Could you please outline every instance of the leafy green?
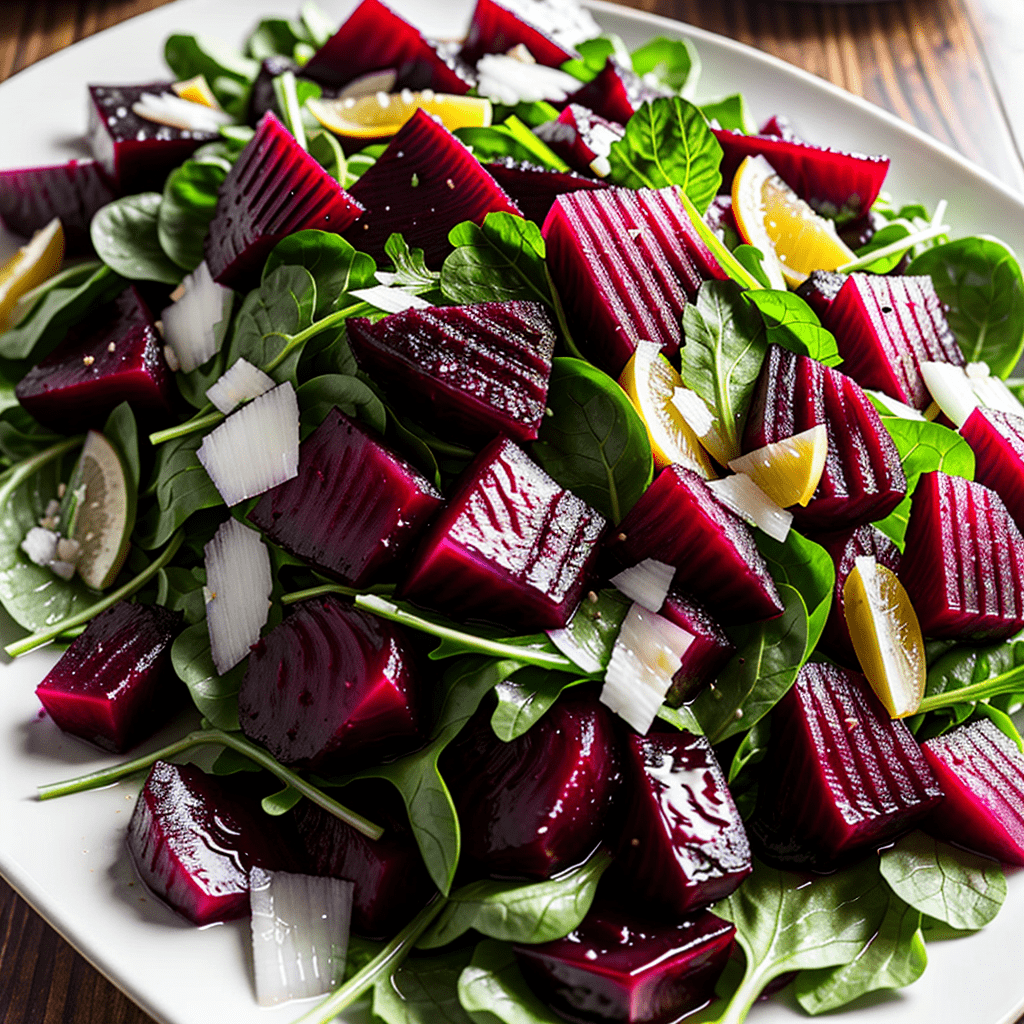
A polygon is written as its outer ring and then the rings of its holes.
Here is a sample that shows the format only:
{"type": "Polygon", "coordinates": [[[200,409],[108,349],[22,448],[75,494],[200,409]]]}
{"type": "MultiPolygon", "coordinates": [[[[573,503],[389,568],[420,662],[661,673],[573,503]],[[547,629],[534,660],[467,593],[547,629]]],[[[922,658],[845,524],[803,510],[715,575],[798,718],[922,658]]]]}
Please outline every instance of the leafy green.
{"type": "Polygon", "coordinates": [[[219,158],[208,158],[203,160],[191,159],[169,173],[165,183],[162,198],[157,211],[157,231],[159,243],[165,254],[186,271],[194,271],[204,259],[204,241],[215,212],[219,188],[230,170],[230,162],[219,158]]]}
{"type": "Polygon", "coordinates": [[[158,586],[156,603],[174,611],[182,611],[188,624],[193,625],[204,620],[206,612],[203,588],[206,581],[206,570],[198,568],[190,570],[175,566],[169,566],[158,573],[158,586]]]}
{"type": "MultiPolygon", "coordinates": [[[[277,244],[267,258],[262,277],[263,283],[267,283],[275,272],[282,266],[303,267],[309,272],[316,286],[313,320],[318,320],[336,310],[345,300],[345,293],[355,289],[365,288],[375,283],[376,264],[372,257],[357,250],[340,235],[317,230],[307,229],[288,236],[277,244]]],[[[276,278],[278,282],[291,281],[296,291],[302,290],[296,279],[276,278]]]]}
{"type": "Polygon", "coordinates": [[[454,134],[471,148],[475,157],[482,162],[500,161],[506,157],[559,171],[569,171],[569,165],[560,157],[539,137],[517,117],[513,115],[500,124],[496,124],[486,127],[469,127],[456,129],[454,134]]]}
{"type": "MultiPolygon", "coordinates": [[[[1010,641],[981,646],[973,645],[957,645],[944,652],[929,666],[926,681],[925,696],[931,696],[949,693],[996,677],[1016,669],[1024,668],[1024,640],[1017,638],[1010,641]]],[[[1024,693],[1024,676],[1019,689],[1024,693]]]]}
{"type": "Polygon", "coordinates": [[[834,336],[820,324],[820,320],[808,304],[799,296],[793,293],[767,289],[760,291],[749,291],[744,293],[744,299],[758,311],[764,323],[769,344],[777,344],[798,354],[808,356],[830,367],[839,366],[842,361],[834,336]]]}
{"type": "Polygon", "coordinates": [[[198,710],[214,727],[227,731],[239,730],[237,701],[238,689],[246,668],[245,661],[234,667],[224,676],[219,676],[213,663],[207,624],[205,619],[186,628],[175,640],[171,649],[171,659],[174,670],[187,687],[198,710]]]}
{"type": "Polygon", "coordinates": [[[16,463],[35,455],[61,440],[61,436],[44,427],[36,421],[19,404],[0,412],[0,460],[9,465],[16,463]]]}
{"type": "Polygon", "coordinates": [[[245,43],[245,53],[254,60],[261,61],[276,54],[292,58],[297,44],[310,42],[305,30],[305,26],[300,22],[296,23],[282,18],[268,18],[260,21],[251,32],[245,43]]]}
{"type": "Polygon", "coordinates": [[[460,949],[430,958],[410,957],[391,975],[386,973],[379,978],[373,988],[373,1014],[386,1024],[472,1024],[471,1019],[459,1003],[458,980],[470,958],[470,949],[460,949]]]}
{"type": "Polygon", "coordinates": [[[161,245],[158,226],[159,211],[162,201],[161,193],[147,192],[118,199],[101,208],[92,219],[90,230],[91,241],[99,257],[117,273],[131,280],[151,280],[174,285],[178,284],[183,276],[182,268],[167,255],[161,245]]]}
{"type": "Polygon", "coordinates": [[[631,53],[633,70],[640,76],[650,75],[657,81],[684,96],[690,96],[695,91],[701,68],[700,60],[697,50],[689,40],[673,39],[658,35],[631,53]]]}
{"type": "Polygon", "coordinates": [[[336,180],[344,185],[347,173],[347,161],[343,150],[337,138],[330,131],[322,130],[309,132],[307,140],[309,154],[336,180]]]}
{"type": "MultiPolygon", "coordinates": [[[[764,253],[759,249],[749,244],[741,243],[736,245],[732,252],[733,258],[754,277],[763,288],[770,289],[771,283],[764,265],[764,253]]],[[[724,241],[728,242],[728,236],[732,229],[728,226],[724,226],[721,230],[726,237],[724,241]]]]}
{"type": "Polygon", "coordinates": [[[109,415],[102,431],[107,440],[111,442],[121,456],[128,472],[129,483],[136,492],[140,484],[141,470],[139,453],[138,434],[135,417],[129,404],[125,401],[116,406],[109,415]]]}
{"type": "Polygon", "coordinates": [[[387,257],[391,260],[394,269],[390,272],[377,272],[377,278],[381,284],[401,289],[415,295],[421,295],[432,291],[438,287],[441,274],[426,267],[423,250],[419,248],[410,248],[402,235],[394,232],[385,243],[384,250],[387,257]]]}
{"type": "Polygon", "coordinates": [[[581,602],[565,628],[549,635],[558,640],[556,646],[584,672],[591,674],[601,673],[607,668],[615,641],[631,603],[629,599],[615,588],[605,588],[596,595],[596,601],[588,597],[581,602]]]}
{"type": "Polygon", "coordinates": [[[332,408],[337,407],[348,416],[362,421],[382,435],[386,428],[386,413],[383,404],[374,392],[361,380],[353,376],[334,374],[326,374],[314,378],[301,385],[296,392],[300,410],[300,422],[303,439],[321,424],[332,408]]]}
{"type": "Polygon", "coordinates": [[[248,89],[260,71],[260,62],[249,59],[215,39],[201,35],[173,34],[166,40],[163,57],[179,81],[203,74],[217,98],[229,113],[243,120],[246,112],[248,89]]]}
{"type": "Polygon", "coordinates": [[[498,702],[491,718],[491,726],[496,736],[504,742],[510,742],[527,732],[551,707],[565,689],[589,681],[585,678],[575,679],[568,675],[532,666],[527,666],[494,687],[498,702]]]}
{"type": "Polygon", "coordinates": [[[544,1005],[523,978],[513,949],[507,944],[488,939],[477,944],[470,963],[459,976],[458,989],[460,1002],[475,1024],[561,1024],[561,1019],[544,1005]]]}
{"type": "Polygon", "coordinates": [[[731,131],[739,131],[745,134],[755,134],[757,130],[742,93],[734,93],[712,102],[701,104],[700,109],[709,122],[717,121],[720,128],[731,131]]]}

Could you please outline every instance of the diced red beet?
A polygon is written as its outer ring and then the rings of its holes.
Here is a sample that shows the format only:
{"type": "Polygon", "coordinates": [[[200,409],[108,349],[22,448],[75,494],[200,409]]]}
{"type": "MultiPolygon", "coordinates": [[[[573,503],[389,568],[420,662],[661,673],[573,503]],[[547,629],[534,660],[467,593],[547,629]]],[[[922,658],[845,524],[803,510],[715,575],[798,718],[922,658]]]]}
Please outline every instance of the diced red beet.
{"type": "Polygon", "coordinates": [[[612,1021],[628,1024],[673,1024],[713,998],[715,985],[731,953],[735,926],[707,912],[669,923],[638,918],[631,908],[624,910],[601,901],[593,907],[579,927],[563,939],[537,945],[516,945],[514,949],[524,976],[535,992],[566,1020],[590,1024],[612,1021]]]}
{"type": "Polygon", "coordinates": [[[758,840],[766,857],[776,862],[828,869],[855,851],[888,843],[913,827],[942,800],[942,789],[905,721],[891,718],[862,675],[831,664],[812,662],[802,668],[794,685],[772,712],[770,747],[762,768],[756,811],[749,825],[751,837],[758,840]]]}
{"type": "Polygon", "coordinates": [[[427,264],[437,266],[452,249],[447,237],[452,227],[467,220],[480,224],[490,212],[501,211],[521,216],[520,210],[459,139],[420,108],[396,134],[386,150],[352,187],[352,195],[367,210],[358,223],[344,234],[355,247],[383,259],[384,245],[393,232],[402,232],[409,246],[422,248],[427,264]]]}
{"type": "Polygon", "coordinates": [[[580,327],[597,364],[617,378],[640,340],[656,341],[667,356],[675,356],[682,341],[681,316],[688,298],[693,301],[703,279],[725,279],[726,275],[698,235],[674,187],[657,190],[610,189],[602,192],[577,192],[557,198],[543,226],[550,272],[568,313],[580,327]]]}
{"type": "Polygon", "coordinates": [[[683,733],[628,734],[624,746],[624,801],[627,813],[615,868],[632,894],[637,896],[653,916],[682,916],[732,893],[753,868],[747,834],[721,769],[706,737],[683,733]]]}
{"type": "Polygon", "coordinates": [[[748,452],[824,423],[829,441],[824,471],[813,498],[806,507],[794,506],[791,510],[799,527],[810,530],[835,530],[883,519],[906,495],[907,483],[894,442],[862,388],[851,378],[810,358],[793,353],[778,346],[770,346],[747,417],[743,446],[748,452]]]}
{"type": "Polygon", "coordinates": [[[925,742],[922,748],[945,793],[945,798],[925,823],[925,829],[952,841],[1008,863],[1024,866],[1024,757],[1014,742],[991,721],[982,719],[925,742]]]}
{"type": "Polygon", "coordinates": [[[610,56],[606,60],[605,65],[595,78],[570,95],[569,102],[585,107],[606,120],[624,126],[644,101],[652,100],[670,94],[665,90],[651,85],[610,56]]]}
{"type": "Polygon", "coordinates": [[[674,587],[669,593],[660,611],[662,616],[693,635],[694,639],[683,654],[681,666],[675,675],[666,699],[671,706],[677,706],[692,699],[705,684],[712,681],[734,651],[734,645],[704,606],[674,587]]]}
{"type": "Polygon", "coordinates": [[[606,524],[602,516],[566,489],[559,486],[511,441],[500,436],[484,449],[463,474],[446,508],[436,517],[421,544],[400,592],[414,601],[462,617],[483,618],[526,630],[563,628],[580,601],[598,553],[598,542],[606,524]]]}
{"type": "Polygon", "coordinates": [[[356,317],[347,322],[349,343],[361,367],[384,387],[390,396],[465,437],[487,440],[501,432],[521,443],[536,440],[544,413],[557,331],[542,303],[520,300],[407,310],[376,321],[356,317]]]}
{"type": "Polygon", "coordinates": [[[773,115],[760,128],[758,134],[764,136],[772,136],[787,140],[800,142],[804,141],[795,130],[788,118],[783,115],[773,115]]]}
{"type": "Polygon", "coordinates": [[[575,51],[560,44],[539,28],[531,24],[519,13],[493,0],[477,0],[467,36],[460,53],[461,59],[473,65],[485,54],[504,54],[519,44],[524,44],[538,63],[552,67],[559,67],[565,62],[579,56],[575,51]]]}
{"type": "Polygon", "coordinates": [[[804,299],[820,319],[826,317],[831,306],[847,279],[847,275],[834,272],[816,270],[812,272],[796,291],[799,296],[804,299]]]}
{"type": "Polygon", "coordinates": [[[1001,498],[1019,528],[1024,532],[1024,417],[978,406],[969,416],[960,429],[961,434],[969,444],[975,456],[975,480],[996,492],[1001,498]]]}
{"type": "Polygon", "coordinates": [[[552,150],[578,172],[589,175],[594,173],[593,164],[599,158],[607,158],[612,144],[624,136],[624,126],[599,116],[592,111],[576,103],[570,103],[561,112],[558,118],[541,125],[534,131],[552,150]]]}
{"type": "Polygon", "coordinates": [[[273,631],[254,646],[239,692],[239,718],[243,732],[283,763],[329,772],[360,767],[387,753],[390,757],[414,745],[419,736],[420,708],[419,678],[405,637],[397,626],[329,597],[301,602],[273,631]]]}
{"type": "Polygon", "coordinates": [[[255,126],[266,112],[274,110],[277,104],[273,83],[275,78],[287,71],[291,71],[296,74],[302,74],[299,66],[288,57],[276,54],[262,59],[260,70],[249,91],[247,114],[248,123],[255,126]]]}
{"type": "Polygon", "coordinates": [[[172,713],[182,704],[185,693],[170,664],[170,647],[181,627],[181,615],[156,605],[141,605],[122,601],[98,615],[64,653],[35,691],[52,720],[62,729],[116,753],[126,751],[165,724],[172,713]]]}
{"type": "Polygon", "coordinates": [[[676,567],[675,583],[698,597],[726,624],[771,618],[783,611],[784,606],[749,527],[719,501],[698,474],[677,464],[664,468],[620,524],[618,534],[611,539],[611,550],[623,565],[635,565],[649,557],[676,567]]]}
{"type": "Polygon", "coordinates": [[[498,162],[484,164],[485,169],[521,210],[524,216],[538,224],[542,224],[557,197],[565,193],[583,190],[602,190],[612,187],[602,180],[584,177],[571,171],[564,172],[516,161],[510,156],[498,162]]]}
{"type": "Polygon", "coordinates": [[[980,641],[1006,640],[1024,627],[1024,538],[997,493],[980,484],[939,472],[923,473],[914,492],[900,574],[926,637],[980,641]]]}
{"type": "Polygon", "coordinates": [[[266,492],[246,517],[282,548],[360,588],[401,559],[443,503],[443,498],[425,477],[359,424],[334,408],[317,430],[300,445],[298,476],[266,492]]]}
{"type": "Polygon", "coordinates": [[[727,195],[718,195],[713,199],[704,215],[705,222],[710,230],[723,239],[730,233],[739,238],[738,229],[732,207],[732,197],[727,195]]]}
{"type": "Polygon", "coordinates": [[[205,259],[215,281],[228,287],[244,287],[258,279],[266,257],[279,240],[299,230],[314,228],[341,234],[361,215],[363,207],[295,141],[294,137],[274,114],[268,111],[261,120],[252,139],[239,156],[219,189],[217,207],[204,244],[205,259]]]}
{"type": "Polygon", "coordinates": [[[605,837],[614,801],[622,784],[621,767],[612,720],[607,710],[590,695],[562,696],[543,717],[521,736],[507,743],[495,735],[490,723],[490,708],[481,709],[443,756],[442,773],[449,786],[461,822],[463,855],[476,870],[495,877],[546,879],[584,861],[605,837]]]}
{"type": "Polygon", "coordinates": [[[870,242],[878,230],[890,223],[882,215],[869,210],[866,214],[842,226],[838,232],[841,239],[849,248],[855,252],[870,242]]]}

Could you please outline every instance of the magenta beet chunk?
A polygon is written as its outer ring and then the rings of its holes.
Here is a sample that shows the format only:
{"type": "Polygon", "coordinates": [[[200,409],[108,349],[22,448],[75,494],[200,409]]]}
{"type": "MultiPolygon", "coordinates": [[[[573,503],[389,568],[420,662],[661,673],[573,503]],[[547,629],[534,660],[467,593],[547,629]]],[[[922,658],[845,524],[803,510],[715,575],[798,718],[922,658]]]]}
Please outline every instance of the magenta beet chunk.
{"type": "Polygon", "coordinates": [[[783,115],[773,115],[760,128],[758,134],[764,136],[772,136],[791,141],[804,142],[795,130],[788,118],[783,115]]]}
{"type": "Polygon", "coordinates": [[[214,279],[227,287],[245,287],[258,278],[267,255],[277,242],[288,235],[304,229],[317,229],[341,234],[362,213],[362,206],[297,143],[292,135],[273,113],[267,112],[260,121],[255,134],[236,161],[219,190],[216,210],[204,246],[205,259],[214,279]]]}
{"type": "Polygon", "coordinates": [[[1000,497],[1019,528],[1024,530],[1024,417],[978,406],[970,415],[959,430],[975,454],[975,480],[996,492],[1000,497]]]}
{"type": "Polygon", "coordinates": [[[537,945],[515,945],[515,953],[524,976],[535,992],[563,1018],[582,1024],[605,1024],[612,1021],[627,1024],[672,1024],[711,999],[718,978],[730,956],[735,926],[707,912],[668,923],[640,918],[633,912],[600,902],[593,907],[579,927],[563,939],[537,945]]]}
{"type": "Polygon", "coordinates": [[[300,67],[288,57],[276,54],[265,58],[261,61],[260,70],[249,91],[247,111],[247,122],[255,126],[266,112],[275,110],[277,102],[273,84],[275,78],[287,71],[301,75],[300,67]]]}
{"type": "Polygon", "coordinates": [[[980,641],[1004,640],[1024,628],[1024,538],[997,494],[983,485],[939,472],[922,474],[914,492],[900,574],[926,637],[980,641]]]}
{"type": "Polygon", "coordinates": [[[682,733],[629,734],[624,744],[624,801],[628,807],[616,864],[632,890],[655,915],[684,915],[732,893],[753,868],[747,834],[720,767],[706,737],[682,733]]]}
{"type": "Polygon", "coordinates": [[[674,187],[657,190],[610,189],[600,192],[577,192],[557,198],[543,226],[550,272],[563,302],[599,366],[617,378],[640,340],[656,341],[667,356],[675,356],[682,341],[681,318],[687,299],[693,300],[703,279],[725,279],[726,275],[698,235],[674,187]]]}
{"type": "Polygon", "coordinates": [[[460,53],[462,60],[474,65],[484,54],[504,54],[517,45],[524,44],[538,63],[552,67],[560,67],[564,62],[579,56],[575,51],[560,44],[539,28],[531,24],[524,15],[492,0],[477,0],[467,36],[460,53]]]}
{"type": "Polygon", "coordinates": [[[677,706],[691,699],[707,683],[712,681],[731,655],[735,648],[718,623],[702,604],[673,587],[669,593],[660,612],[662,616],[692,634],[694,638],[683,655],[681,666],[673,678],[673,682],[666,699],[670,705],[677,706]]]}
{"type": "Polygon", "coordinates": [[[480,225],[488,213],[499,211],[519,215],[521,211],[480,164],[465,145],[421,108],[396,134],[386,150],[352,187],[352,196],[367,209],[364,216],[344,235],[356,248],[383,259],[385,242],[393,232],[401,232],[410,246],[423,248],[426,263],[436,267],[451,250],[448,234],[455,225],[470,220],[480,225]]]}
{"type": "Polygon", "coordinates": [[[347,321],[349,343],[361,367],[404,405],[462,435],[487,440],[502,432],[522,444],[536,439],[544,415],[556,330],[543,305],[530,300],[406,310],[374,322],[362,317],[347,321]]]}
{"type": "Polygon", "coordinates": [[[583,190],[602,190],[610,187],[605,181],[584,177],[572,171],[559,171],[516,161],[511,157],[506,157],[500,162],[484,164],[485,169],[521,210],[525,217],[539,224],[543,223],[556,198],[565,193],[583,190]]]}
{"type": "Polygon", "coordinates": [[[523,735],[507,743],[497,737],[490,724],[490,709],[482,709],[445,753],[441,771],[452,792],[462,831],[463,855],[475,869],[494,877],[546,879],[585,860],[604,838],[612,807],[621,785],[621,767],[610,713],[591,696],[575,694],[561,699],[523,735]]]}
{"type": "Polygon", "coordinates": [[[907,485],[897,449],[873,405],[856,382],[839,371],[776,346],[770,346],[748,414],[743,443],[746,452],[823,424],[827,429],[829,443],[825,468],[814,496],[806,507],[794,506],[791,510],[799,527],[808,530],[836,530],[882,519],[897,506],[906,494],[907,485]]]}
{"type": "Polygon", "coordinates": [[[110,304],[92,313],[89,318],[71,329],[60,346],[36,366],[16,385],[15,394],[22,406],[41,423],[63,432],[102,426],[109,413],[122,402],[128,401],[139,420],[148,425],[167,420],[172,414],[175,388],[173,375],[164,358],[161,339],[150,312],[135,287],[130,285],[110,304]]]}
{"type": "Polygon", "coordinates": [[[364,428],[334,408],[317,430],[300,445],[298,476],[266,492],[247,517],[279,546],[359,588],[402,559],[444,500],[429,481],[364,428]]]}
{"type": "Polygon", "coordinates": [[[1008,863],[1024,866],[1024,758],[1014,742],[989,720],[982,719],[924,743],[922,748],[945,793],[945,799],[924,824],[928,831],[1008,863]]]}
{"type": "Polygon", "coordinates": [[[635,565],[649,557],[676,567],[675,583],[698,597],[726,624],[771,618],[784,611],[781,599],[749,527],[718,500],[699,475],[677,464],[664,469],[619,525],[619,532],[611,541],[613,554],[625,565],[635,565]]]}
{"type": "Polygon", "coordinates": [[[524,631],[565,627],[580,600],[598,552],[597,544],[606,523],[602,516],[553,480],[509,439],[500,436],[484,449],[464,473],[447,507],[439,514],[424,537],[402,589],[403,595],[417,602],[461,617],[484,618],[524,631]]]}
{"type": "Polygon", "coordinates": [[[170,647],[181,627],[181,615],[159,606],[134,604],[122,601],[98,615],[74,641],[35,690],[47,713],[61,729],[117,753],[127,750],[159,729],[182,703],[185,693],[170,664],[170,647]]]}
{"type": "Polygon", "coordinates": [[[738,229],[732,207],[732,197],[727,195],[718,195],[713,199],[704,215],[705,222],[710,230],[723,240],[731,233],[734,237],[739,237],[738,229]]]}
{"type": "Polygon", "coordinates": [[[624,136],[624,129],[621,124],[607,120],[585,107],[571,102],[561,112],[558,118],[541,125],[534,131],[553,151],[577,171],[583,174],[593,174],[593,162],[599,158],[607,158],[612,144],[624,136]]]}
{"type": "Polygon", "coordinates": [[[328,772],[365,765],[386,753],[391,757],[414,745],[419,735],[419,680],[407,642],[398,626],[330,598],[303,601],[268,635],[255,645],[239,690],[239,717],[244,734],[270,751],[282,763],[328,772]]]}
{"type": "Polygon", "coordinates": [[[651,86],[632,71],[623,66],[613,57],[608,57],[603,68],[594,79],[570,95],[569,101],[589,109],[602,118],[624,126],[643,102],[670,94],[665,90],[651,86]]]}
{"type": "Polygon", "coordinates": [[[819,318],[825,318],[834,301],[847,279],[847,275],[834,272],[816,270],[812,272],[797,290],[797,294],[804,299],[819,318]]]}

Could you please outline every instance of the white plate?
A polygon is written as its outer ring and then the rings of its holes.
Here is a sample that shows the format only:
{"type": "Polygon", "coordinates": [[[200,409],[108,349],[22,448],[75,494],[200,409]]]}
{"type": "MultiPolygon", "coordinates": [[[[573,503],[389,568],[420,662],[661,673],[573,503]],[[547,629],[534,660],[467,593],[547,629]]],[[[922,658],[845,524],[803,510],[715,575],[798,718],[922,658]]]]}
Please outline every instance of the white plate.
{"type": "MultiPolygon", "coordinates": [[[[0,872],[59,931],[102,972],[158,1020],[170,1024],[285,1024],[300,1015],[300,1007],[259,1010],[254,1002],[246,922],[197,931],[146,893],[134,876],[124,853],[123,835],[138,786],[126,785],[43,804],[32,799],[36,787],[112,763],[84,744],[63,736],[40,712],[33,690],[55,657],[40,651],[0,670],[0,872]]],[[[894,160],[886,188],[901,201],[949,199],[948,218],[959,234],[993,232],[1024,253],[1024,202],[998,181],[898,119],[806,73],[746,47],[675,22],[605,4],[592,5],[602,25],[635,46],[655,33],[690,36],[703,57],[702,98],[742,90],[759,118],[785,112],[807,138],[854,150],[889,153],[894,160]]],[[[202,32],[236,43],[260,15],[290,13],[298,0],[179,0],[57,53],[0,85],[1,166],[12,167],[53,162],[81,154],[86,83],[142,81],[162,76],[161,43],[171,31],[202,32]]],[[[1024,1008],[1024,982],[1020,970],[1020,937],[1024,932],[1024,876],[1011,877],[1008,903],[994,923],[974,937],[929,945],[930,966],[922,981],[901,993],[872,997],[870,1006],[843,1014],[847,1024],[1010,1024],[1024,1008]]],[[[426,0],[396,0],[395,6],[430,34],[453,37],[464,31],[471,4],[432,5],[426,0]]],[[[759,1005],[751,1017],[758,1024],[789,1024],[798,1019],[785,1005],[759,1005]]],[[[0,618],[3,643],[19,634],[6,616],[0,618]]],[[[339,16],[352,5],[339,0],[324,5],[339,16]]]]}

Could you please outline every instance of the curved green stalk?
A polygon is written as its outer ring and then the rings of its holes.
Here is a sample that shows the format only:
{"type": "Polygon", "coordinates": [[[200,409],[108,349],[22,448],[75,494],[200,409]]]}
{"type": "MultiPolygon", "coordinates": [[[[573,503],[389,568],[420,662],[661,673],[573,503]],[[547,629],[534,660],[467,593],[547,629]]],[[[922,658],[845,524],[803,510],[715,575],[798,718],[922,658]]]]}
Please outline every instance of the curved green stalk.
{"type": "Polygon", "coordinates": [[[280,599],[281,603],[286,606],[316,597],[335,594],[346,597],[355,598],[363,594],[380,594],[388,597],[394,592],[395,586],[390,584],[373,586],[364,590],[360,590],[342,585],[329,583],[285,594],[280,599]]]}
{"type": "Polygon", "coordinates": [[[208,406],[186,421],[176,426],[149,434],[149,442],[154,446],[185,436],[199,430],[217,425],[225,419],[225,414],[218,411],[207,412],[208,406]]]}
{"type": "Polygon", "coordinates": [[[972,703],[1009,693],[1013,693],[1024,690],[1024,664],[991,678],[970,685],[925,697],[918,708],[916,713],[926,713],[962,703],[972,703]]]}

